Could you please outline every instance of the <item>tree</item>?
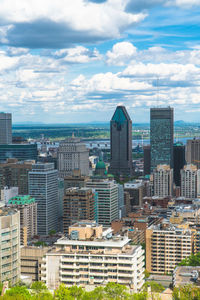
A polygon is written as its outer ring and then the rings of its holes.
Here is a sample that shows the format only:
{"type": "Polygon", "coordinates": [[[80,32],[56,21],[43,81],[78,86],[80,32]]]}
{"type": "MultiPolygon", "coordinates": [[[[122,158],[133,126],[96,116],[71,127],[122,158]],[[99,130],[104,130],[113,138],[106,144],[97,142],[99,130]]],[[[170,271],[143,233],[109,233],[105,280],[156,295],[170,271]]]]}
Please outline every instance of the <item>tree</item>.
{"type": "Polygon", "coordinates": [[[54,299],[57,300],[73,300],[73,298],[70,293],[69,289],[63,284],[61,284],[58,289],[57,288],[54,294],[54,299]]]}
{"type": "Polygon", "coordinates": [[[199,300],[200,298],[200,289],[198,287],[191,285],[185,285],[185,286],[177,288],[174,288],[173,295],[173,299],[176,300],[199,300]]]}
{"type": "MultiPolygon", "coordinates": [[[[27,287],[23,286],[16,286],[14,287],[13,287],[6,291],[5,297],[6,296],[10,296],[12,300],[13,299],[16,299],[27,300],[31,299],[31,295],[28,290],[27,287]]],[[[6,300],[6,297],[5,298],[6,300]]],[[[8,298],[9,300],[9,297],[8,298]]]]}
{"type": "Polygon", "coordinates": [[[104,288],[102,287],[98,287],[93,290],[94,291],[89,292],[85,292],[82,297],[82,300],[103,300],[105,299],[105,295],[104,288]]]}
{"type": "Polygon", "coordinates": [[[82,298],[84,292],[82,288],[81,287],[73,286],[69,288],[70,295],[74,298],[72,299],[79,300],[82,298]]]}
{"type": "Polygon", "coordinates": [[[111,282],[107,284],[104,290],[105,290],[105,292],[107,299],[113,299],[117,300],[119,299],[123,299],[127,298],[127,288],[124,286],[119,284],[113,283],[115,282],[111,282]]]}

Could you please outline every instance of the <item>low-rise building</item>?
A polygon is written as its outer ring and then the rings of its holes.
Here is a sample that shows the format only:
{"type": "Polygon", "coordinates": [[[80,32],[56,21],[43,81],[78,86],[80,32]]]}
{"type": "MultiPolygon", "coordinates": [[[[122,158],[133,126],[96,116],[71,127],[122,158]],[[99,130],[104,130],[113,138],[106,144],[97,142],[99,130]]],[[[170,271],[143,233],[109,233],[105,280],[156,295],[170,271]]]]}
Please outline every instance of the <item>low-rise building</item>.
{"type": "Polygon", "coordinates": [[[200,266],[180,266],[176,268],[175,269],[173,273],[173,286],[175,287],[179,287],[181,286],[194,284],[195,285],[200,286],[200,266]]]}
{"type": "Polygon", "coordinates": [[[42,258],[51,247],[42,247],[28,246],[24,246],[26,247],[21,247],[21,275],[24,276],[28,277],[32,281],[41,281],[41,268],[42,258]]]}
{"type": "Polygon", "coordinates": [[[41,280],[44,281],[49,289],[55,289],[61,283],[68,285],[80,285],[84,286],[91,285],[105,285],[109,282],[113,282],[126,285],[134,289],[134,291],[139,291],[144,283],[144,252],[140,246],[133,246],[129,245],[130,239],[126,236],[112,236],[112,228],[103,228],[102,225],[97,225],[96,222],[86,221],[82,221],[69,227],[69,237],[64,237],[58,240],[55,244],[55,248],[45,254],[42,265],[42,275],[41,280]]]}

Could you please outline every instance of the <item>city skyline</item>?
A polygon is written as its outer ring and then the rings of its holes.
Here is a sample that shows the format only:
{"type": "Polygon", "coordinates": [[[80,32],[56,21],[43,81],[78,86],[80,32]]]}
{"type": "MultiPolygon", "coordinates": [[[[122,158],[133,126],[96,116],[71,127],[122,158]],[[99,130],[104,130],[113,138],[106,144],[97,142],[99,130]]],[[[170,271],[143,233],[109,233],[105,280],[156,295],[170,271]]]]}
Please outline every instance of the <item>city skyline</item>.
{"type": "Polygon", "coordinates": [[[136,122],[149,120],[149,108],[153,106],[173,106],[176,111],[175,120],[193,121],[197,122],[199,118],[200,68],[199,23],[200,1],[182,0],[173,1],[169,0],[136,1],[128,0],[76,0],[72,2],[68,0],[54,2],[50,1],[43,1],[23,0],[16,4],[9,0],[2,0],[0,11],[0,84],[1,88],[0,111],[8,112],[13,114],[13,123],[29,121],[52,123],[72,123],[88,121],[109,121],[113,110],[118,105],[125,105],[130,114],[131,119],[136,122]]]}

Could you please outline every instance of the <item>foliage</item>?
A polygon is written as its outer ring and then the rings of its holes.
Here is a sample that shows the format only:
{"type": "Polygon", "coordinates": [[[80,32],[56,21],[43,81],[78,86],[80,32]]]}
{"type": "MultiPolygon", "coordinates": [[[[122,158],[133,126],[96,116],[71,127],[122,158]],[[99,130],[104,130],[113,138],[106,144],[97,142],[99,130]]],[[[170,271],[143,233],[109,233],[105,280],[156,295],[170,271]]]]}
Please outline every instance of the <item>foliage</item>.
{"type": "MultiPolygon", "coordinates": [[[[31,297],[30,293],[27,288],[26,286],[15,286],[6,291],[5,299],[13,299],[13,300],[17,299],[26,300],[31,299],[31,297]]],[[[4,297],[3,298],[4,300],[4,297]]]]}
{"type": "Polygon", "coordinates": [[[120,299],[124,299],[126,298],[128,294],[127,292],[127,288],[124,286],[119,284],[113,283],[115,282],[111,282],[107,284],[105,288],[105,292],[107,299],[116,299],[116,300],[120,299]]]}
{"type": "Polygon", "coordinates": [[[176,300],[199,300],[200,298],[200,289],[197,287],[190,285],[185,285],[185,286],[177,288],[174,288],[173,295],[173,299],[176,300]]]}
{"type": "Polygon", "coordinates": [[[145,269],[144,274],[146,279],[150,277],[150,273],[145,269]]]}
{"type": "Polygon", "coordinates": [[[151,292],[158,293],[160,293],[164,291],[165,289],[163,285],[159,284],[158,283],[153,281],[149,281],[148,283],[148,280],[145,284],[144,283],[143,290],[147,292],[149,286],[151,288],[151,292]]]}
{"type": "Polygon", "coordinates": [[[33,244],[36,246],[40,246],[44,247],[48,245],[44,242],[42,241],[38,241],[33,244]]]}
{"type": "Polygon", "coordinates": [[[56,234],[56,230],[50,230],[49,233],[50,236],[52,236],[56,234]]]}
{"type": "Polygon", "coordinates": [[[195,255],[193,254],[188,257],[187,257],[180,262],[179,266],[200,266],[200,252],[199,252],[195,255]]]}

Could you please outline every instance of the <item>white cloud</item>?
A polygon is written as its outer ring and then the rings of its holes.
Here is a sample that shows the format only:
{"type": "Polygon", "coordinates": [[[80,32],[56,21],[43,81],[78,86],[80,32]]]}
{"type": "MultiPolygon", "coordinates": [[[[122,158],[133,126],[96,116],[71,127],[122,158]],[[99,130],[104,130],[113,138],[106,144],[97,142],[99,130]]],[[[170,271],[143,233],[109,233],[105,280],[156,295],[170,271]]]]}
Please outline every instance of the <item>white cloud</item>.
{"type": "Polygon", "coordinates": [[[100,5],[98,3],[86,2],[83,0],[42,0],[22,0],[18,1],[8,0],[1,0],[0,17],[4,26],[11,26],[4,28],[2,35],[3,37],[2,42],[17,46],[34,47],[38,48],[42,47],[46,48],[62,46],[80,42],[99,41],[120,36],[123,31],[132,24],[136,24],[145,18],[147,14],[141,13],[129,13],[125,11],[127,0],[110,0],[105,2],[100,5]]]}
{"type": "Polygon", "coordinates": [[[136,54],[137,50],[136,48],[132,43],[128,42],[119,42],[121,43],[117,43],[113,46],[112,50],[107,52],[107,62],[108,64],[112,64],[120,66],[122,66],[129,60],[133,58],[136,54]]]}
{"type": "Polygon", "coordinates": [[[56,51],[53,55],[58,58],[61,58],[63,62],[70,63],[86,63],[102,59],[102,57],[97,49],[95,49],[92,51],[82,46],[75,46],[77,47],[67,49],[63,49],[56,51]]]}

